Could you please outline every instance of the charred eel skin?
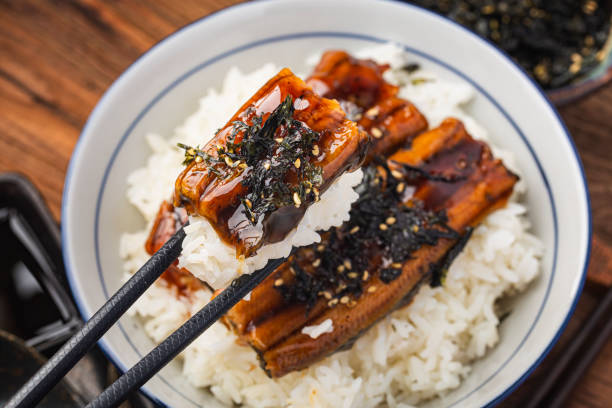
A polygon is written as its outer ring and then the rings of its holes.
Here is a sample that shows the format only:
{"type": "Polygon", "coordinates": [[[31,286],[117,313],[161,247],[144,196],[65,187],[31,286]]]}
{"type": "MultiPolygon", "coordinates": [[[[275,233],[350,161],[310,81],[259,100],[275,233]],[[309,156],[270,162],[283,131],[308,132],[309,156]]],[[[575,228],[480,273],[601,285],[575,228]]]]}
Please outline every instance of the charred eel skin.
{"type": "MultiPolygon", "coordinates": [[[[396,308],[409,302],[419,285],[429,282],[433,265],[442,261],[450,249],[458,242],[457,238],[441,238],[433,245],[424,245],[413,253],[401,266],[401,272],[391,281],[383,281],[381,273],[384,269],[376,255],[377,248],[372,249],[372,263],[368,269],[371,276],[365,282],[360,296],[346,303],[339,302],[330,307],[328,299],[321,295],[311,308],[298,302],[274,304],[270,309],[258,306],[247,323],[236,318],[237,310],[230,311],[225,319],[259,354],[264,368],[271,377],[278,377],[303,368],[346,346],[378,320],[396,308]],[[334,323],[334,330],[315,339],[301,333],[302,326],[319,324],[330,317],[334,323]]],[[[415,138],[411,149],[400,150],[388,160],[388,167],[395,175],[385,174],[380,181],[395,189],[401,183],[406,183],[406,189],[414,189],[414,194],[403,203],[409,206],[419,201],[432,210],[445,210],[449,226],[461,234],[475,224],[490,210],[504,204],[518,178],[507,170],[500,161],[493,158],[487,146],[472,139],[458,120],[448,119],[437,128],[415,138]],[[408,174],[415,166],[437,176],[430,179],[414,178],[408,174]],[[439,147],[431,150],[432,140],[443,140],[443,143],[432,143],[439,147]],[[398,172],[406,173],[398,180],[398,172]],[[401,165],[407,165],[407,172],[401,165]]],[[[244,309],[267,296],[275,297],[275,281],[292,276],[286,263],[254,292],[250,302],[240,305],[244,309]]],[[[316,246],[298,250],[297,256],[306,271],[316,253],[316,246]]]]}

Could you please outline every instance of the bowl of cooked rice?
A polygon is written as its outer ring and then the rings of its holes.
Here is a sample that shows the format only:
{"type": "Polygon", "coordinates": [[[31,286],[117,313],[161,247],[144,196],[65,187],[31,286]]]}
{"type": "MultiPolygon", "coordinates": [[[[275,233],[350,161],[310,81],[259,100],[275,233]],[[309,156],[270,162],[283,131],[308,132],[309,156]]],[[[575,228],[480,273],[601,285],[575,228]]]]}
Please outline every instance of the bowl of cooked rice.
{"type": "MultiPolygon", "coordinates": [[[[512,189],[468,225],[471,234],[437,284],[420,284],[410,291],[410,299],[390,309],[346,343],[304,365],[274,374],[265,366],[267,355],[248,341],[225,321],[216,323],[141,389],[161,406],[330,407],[428,407],[493,406],[512,392],[536,367],[558,339],[572,313],[584,282],[590,246],[591,222],[588,191],[580,159],[568,131],[540,88],[502,52],[458,25],[425,10],[396,1],[342,0],[281,1],[269,0],[237,5],[198,20],[161,41],[129,67],[109,88],[90,115],[71,159],[65,186],[62,214],[62,237],[69,282],[83,318],[88,319],[151,255],[144,249],[162,203],[169,199],[186,160],[183,146],[204,146],[259,87],[285,67],[304,79],[319,71],[326,52],[342,49],[358,65],[377,67],[396,100],[407,101],[424,117],[421,131],[430,136],[451,121],[460,125],[470,145],[485,149],[488,160],[512,176],[512,189]]],[[[342,174],[305,213],[301,222],[283,241],[260,248],[253,257],[237,257],[202,218],[191,213],[179,266],[201,279],[189,292],[160,279],[98,343],[111,361],[125,371],[209,301],[214,292],[238,275],[262,267],[267,259],[287,256],[292,247],[312,246],[314,252],[328,238],[320,232],[347,222],[363,196],[362,185],[367,168],[342,174]]],[[[330,318],[301,327],[299,335],[309,340],[332,338],[342,325],[330,318]]],[[[347,317],[358,300],[320,290],[317,295],[329,306],[345,307],[347,317]]],[[[361,100],[350,97],[339,104],[356,123],[379,108],[348,114],[361,100]]],[[[346,261],[336,269],[349,277],[356,265],[346,261]]],[[[431,184],[462,178],[428,174],[431,184]]],[[[427,138],[417,136],[400,148],[408,151],[427,138]]],[[[397,219],[388,216],[378,229],[391,230],[397,219]]],[[[380,128],[369,127],[371,140],[385,138],[380,128]]],[[[364,296],[382,294],[369,286],[359,287],[364,296]]],[[[374,272],[358,271],[364,283],[374,272]]],[[[387,274],[396,264],[382,259],[387,274]]],[[[425,167],[409,168],[421,178],[425,167]]],[[[369,218],[362,213],[361,228],[368,226],[369,218]]],[[[394,189],[403,193],[407,186],[395,183],[394,189]]],[[[272,286],[284,286],[281,278],[272,286]]]]}

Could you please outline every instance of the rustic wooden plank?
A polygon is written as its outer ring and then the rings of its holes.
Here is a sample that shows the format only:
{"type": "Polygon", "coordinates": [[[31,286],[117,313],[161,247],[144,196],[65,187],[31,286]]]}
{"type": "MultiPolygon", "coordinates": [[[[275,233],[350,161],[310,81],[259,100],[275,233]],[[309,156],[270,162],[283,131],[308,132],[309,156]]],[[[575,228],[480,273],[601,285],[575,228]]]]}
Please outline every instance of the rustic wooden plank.
{"type": "MultiPolygon", "coordinates": [[[[59,219],[63,182],[68,161],[82,126],[101,95],[118,75],[151,46],[180,27],[221,8],[239,2],[235,0],[162,0],[158,1],[132,0],[109,2],[97,0],[0,0],[0,171],[19,171],[27,175],[43,193],[55,216],[59,219]]],[[[591,194],[594,218],[594,229],[597,235],[596,251],[605,252],[612,243],[612,173],[612,85],[560,111],[575,139],[585,166],[591,194]]],[[[612,382],[607,374],[612,371],[612,341],[607,346],[567,402],[571,408],[607,406],[612,394],[612,382]]],[[[590,312],[602,294],[603,287],[589,283],[566,332],[543,364],[502,406],[507,407],[515,406],[533,391],[550,366],[590,312]]],[[[593,280],[605,285],[611,284],[609,266],[591,270],[593,280]]]]}
{"type": "Polygon", "coordinates": [[[608,84],[605,88],[578,102],[561,109],[561,113],[575,141],[581,156],[585,168],[592,201],[593,219],[594,232],[608,245],[612,245],[612,204],[612,152],[612,84],[608,84]]]}

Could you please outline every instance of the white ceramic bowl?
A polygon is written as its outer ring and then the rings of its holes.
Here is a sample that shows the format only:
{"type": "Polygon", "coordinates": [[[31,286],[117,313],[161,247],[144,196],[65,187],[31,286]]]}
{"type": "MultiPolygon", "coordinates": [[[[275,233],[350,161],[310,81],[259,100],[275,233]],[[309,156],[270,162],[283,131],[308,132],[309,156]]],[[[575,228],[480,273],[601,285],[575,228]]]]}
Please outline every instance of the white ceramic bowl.
{"type": "MultiPolygon", "coordinates": [[[[515,152],[528,185],[527,201],[534,230],[546,245],[542,276],[517,300],[515,310],[501,325],[501,342],[483,359],[475,364],[472,374],[455,392],[429,405],[475,407],[496,404],[526,378],[555,342],[572,312],[583,283],[588,257],[590,237],[589,199],[582,168],[571,139],[559,117],[535,84],[501,52],[465,29],[431,13],[398,2],[357,0],[353,1],[310,0],[306,2],[288,1],[262,1],[229,8],[197,21],[160,42],[137,61],[111,86],[89,117],[71,161],[66,182],[62,214],[64,255],[72,290],[85,320],[121,285],[122,266],[118,251],[120,233],[142,228],[143,220],[125,199],[126,175],[144,163],[148,151],[143,137],[149,130],[168,135],[197,105],[198,98],[207,88],[218,86],[228,68],[236,64],[248,72],[268,61],[305,72],[305,56],[329,48],[357,49],[390,40],[403,46],[413,59],[443,77],[471,83],[478,93],[468,110],[487,128],[495,144],[515,152]]],[[[179,375],[180,366],[172,363],[143,387],[145,392],[160,403],[174,407],[217,406],[210,394],[192,387],[179,375]]],[[[121,370],[129,367],[154,346],[137,321],[125,316],[99,343],[110,358],[121,370]]]]}

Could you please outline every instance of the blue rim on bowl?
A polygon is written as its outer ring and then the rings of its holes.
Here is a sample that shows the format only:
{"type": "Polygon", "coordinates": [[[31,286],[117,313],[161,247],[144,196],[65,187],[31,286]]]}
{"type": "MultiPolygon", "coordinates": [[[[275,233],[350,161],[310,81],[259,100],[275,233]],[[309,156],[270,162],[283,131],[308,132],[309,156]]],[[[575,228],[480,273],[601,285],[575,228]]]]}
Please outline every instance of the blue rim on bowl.
{"type": "MultiPolygon", "coordinates": [[[[567,315],[564,321],[557,331],[553,339],[541,355],[525,373],[513,384],[489,403],[489,406],[495,405],[516,388],[537,366],[555,343],[566,325],[573,312],[584,282],[590,249],[589,243],[578,290],[567,315]]],[[[257,41],[227,51],[205,62],[190,70],[167,87],[155,98],[151,102],[132,124],[137,122],[142,114],[164,94],[171,88],[198,69],[233,54],[261,44],[265,42],[280,41],[284,39],[276,37],[257,41]]],[[[192,26],[202,23],[212,17],[229,10],[225,9],[196,21],[170,35],[153,47],[133,64],[114,82],[101,99],[88,120],[83,130],[82,135],[86,133],[86,129],[99,108],[112,88],[121,83],[126,73],[138,65],[139,61],[170,38],[192,26]]],[[[68,278],[81,313],[84,318],[89,317],[84,308],[83,303],[74,287],[74,273],[67,250],[66,239],[67,228],[62,228],[62,239],[64,243],[64,257],[68,273],[68,278]]],[[[64,191],[64,204],[62,208],[62,219],[66,220],[66,198],[69,192],[74,164],[79,153],[84,138],[80,138],[75,149],[74,154],[69,166],[64,191]]],[[[585,197],[588,208],[591,208],[582,164],[567,130],[558,114],[551,105],[551,110],[557,115],[557,119],[564,130],[580,168],[583,184],[585,188],[585,197]]],[[[325,33],[320,32],[316,33],[294,33],[289,36],[313,36],[317,35],[338,36],[350,36],[376,42],[384,42],[386,40],[353,33],[325,33]]],[[[100,343],[102,348],[111,361],[121,370],[126,370],[120,361],[112,352],[103,339],[100,343]]],[[[454,70],[477,87],[479,86],[457,70],[440,61],[436,61],[454,70]]],[[[147,395],[161,404],[161,402],[144,386],[143,390],[147,395]]],[[[107,173],[121,144],[122,140],[115,150],[107,169],[107,173]]],[[[589,211],[588,218],[588,232],[589,238],[591,233],[591,217],[589,211]]],[[[544,93],[535,82],[529,79],[536,89],[543,95],[544,93]]],[[[231,8],[242,7],[249,7],[249,5],[240,4],[231,8]]],[[[509,61],[516,66],[505,54],[500,53],[509,61]]],[[[496,52],[501,53],[493,45],[489,44],[490,47],[494,47],[496,52]]],[[[129,134],[130,129],[124,134],[125,138],[129,134]]],[[[473,36],[477,36],[467,30],[462,28],[473,36]]],[[[411,51],[423,54],[416,49],[411,51]]],[[[104,182],[99,193],[103,192],[104,182]]],[[[410,5],[402,4],[407,7],[415,7],[410,5]]],[[[436,15],[437,18],[444,18],[436,15]]],[[[431,57],[425,54],[424,57],[431,57]]],[[[518,67],[521,72],[525,73],[518,67]]]]}

